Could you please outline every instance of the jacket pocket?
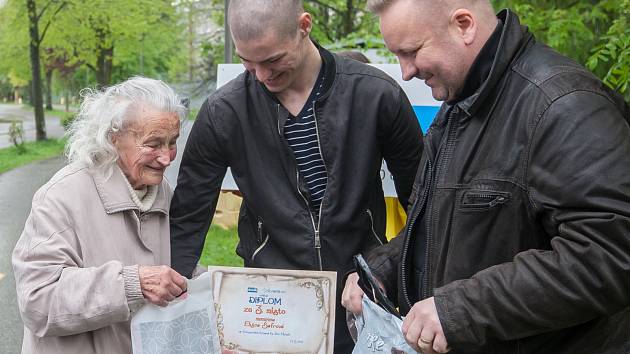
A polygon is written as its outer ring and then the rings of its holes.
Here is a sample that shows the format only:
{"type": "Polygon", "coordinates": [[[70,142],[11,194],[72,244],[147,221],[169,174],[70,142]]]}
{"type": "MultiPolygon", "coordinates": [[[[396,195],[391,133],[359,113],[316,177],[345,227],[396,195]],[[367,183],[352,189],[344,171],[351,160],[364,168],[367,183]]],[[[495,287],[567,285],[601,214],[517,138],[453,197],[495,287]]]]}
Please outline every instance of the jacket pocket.
{"type": "Polygon", "coordinates": [[[263,226],[264,226],[263,221],[262,219],[258,219],[257,222],[257,227],[256,234],[258,246],[254,251],[251,257],[251,261],[254,262],[257,255],[265,248],[268,243],[269,239],[269,234],[265,232],[263,226]]]}
{"type": "Polygon", "coordinates": [[[463,211],[484,211],[509,202],[511,196],[509,192],[489,191],[473,190],[471,191],[467,191],[463,194],[458,208],[463,211]]]}
{"type": "Polygon", "coordinates": [[[366,214],[368,215],[370,230],[370,232],[372,236],[376,241],[379,245],[383,245],[383,241],[381,237],[379,236],[375,230],[374,221],[373,215],[370,209],[366,209],[366,214]]]}

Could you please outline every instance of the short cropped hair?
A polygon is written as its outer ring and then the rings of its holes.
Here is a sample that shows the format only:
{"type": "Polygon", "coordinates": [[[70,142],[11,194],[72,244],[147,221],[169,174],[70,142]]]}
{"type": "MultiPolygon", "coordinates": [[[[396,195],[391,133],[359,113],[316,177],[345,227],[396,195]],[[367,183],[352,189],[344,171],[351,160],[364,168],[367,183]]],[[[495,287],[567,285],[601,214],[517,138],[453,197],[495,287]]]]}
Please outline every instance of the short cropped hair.
{"type": "MultiPolygon", "coordinates": [[[[66,155],[70,163],[80,163],[90,168],[100,169],[104,172],[109,172],[119,158],[117,150],[111,141],[111,134],[119,132],[124,132],[130,119],[138,109],[144,107],[162,112],[169,112],[176,113],[181,121],[185,116],[187,110],[176,93],[162,81],[136,76],[116,85],[101,90],[85,89],[81,90],[82,102],[80,108],[68,132],[68,142],[66,146],[66,155]]],[[[132,117],[136,119],[143,117],[132,117]]]]}
{"type": "Polygon", "coordinates": [[[367,5],[368,10],[372,12],[377,14],[383,11],[384,10],[396,0],[368,0],[367,5]]]}
{"type": "Polygon", "coordinates": [[[296,34],[298,30],[298,18],[300,14],[304,12],[302,0],[231,0],[228,9],[228,22],[232,36],[236,40],[242,40],[247,41],[259,38],[270,30],[274,30],[280,36],[284,38],[292,36],[296,34]]]}

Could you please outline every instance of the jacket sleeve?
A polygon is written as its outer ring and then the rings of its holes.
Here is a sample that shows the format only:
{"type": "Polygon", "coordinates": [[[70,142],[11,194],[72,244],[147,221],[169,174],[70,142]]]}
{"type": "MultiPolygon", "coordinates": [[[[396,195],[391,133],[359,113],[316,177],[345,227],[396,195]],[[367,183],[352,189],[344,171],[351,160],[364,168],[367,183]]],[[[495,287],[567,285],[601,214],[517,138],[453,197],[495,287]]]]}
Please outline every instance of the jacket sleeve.
{"type": "Polygon", "coordinates": [[[90,247],[80,243],[69,223],[65,212],[58,202],[49,198],[34,202],[23,232],[13,252],[12,261],[15,275],[18,305],[24,325],[37,337],[71,335],[93,330],[130,319],[130,311],[129,304],[143,299],[139,284],[136,266],[123,267],[119,261],[110,261],[98,267],[83,267],[82,255],[82,247],[90,247]]]}
{"type": "Polygon", "coordinates": [[[388,242],[370,251],[367,255],[366,261],[375,277],[381,282],[387,294],[388,298],[394,302],[398,301],[398,289],[399,265],[401,261],[401,257],[405,238],[404,234],[405,228],[403,228],[398,235],[388,242]]]}
{"type": "Polygon", "coordinates": [[[613,314],[630,305],[630,130],[627,109],[624,113],[604,96],[594,93],[578,91],[564,96],[553,102],[536,124],[529,155],[526,178],[531,207],[536,220],[550,238],[550,250],[531,249],[515,256],[512,262],[498,265],[479,272],[470,279],[453,282],[435,290],[435,302],[449,344],[454,348],[483,344],[490,338],[506,340],[520,338],[572,326],[603,316],[613,314]]]}
{"type": "Polygon", "coordinates": [[[173,269],[187,277],[191,277],[203,250],[206,235],[213,217],[216,208],[222,181],[227,171],[227,162],[221,146],[225,146],[227,142],[219,140],[220,133],[213,121],[222,114],[217,108],[216,100],[211,102],[212,96],[203,105],[192,128],[186,144],[170,209],[171,264],[173,269]]]}
{"type": "Polygon", "coordinates": [[[397,194],[402,206],[407,209],[412,187],[423,149],[423,135],[420,127],[419,122],[407,97],[400,87],[397,87],[397,91],[394,95],[394,100],[391,104],[394,111],[381,114],[381,121],[386,123],[381,125],[383,137],[383,156],[390,172],[392,173],[397,194]]]}

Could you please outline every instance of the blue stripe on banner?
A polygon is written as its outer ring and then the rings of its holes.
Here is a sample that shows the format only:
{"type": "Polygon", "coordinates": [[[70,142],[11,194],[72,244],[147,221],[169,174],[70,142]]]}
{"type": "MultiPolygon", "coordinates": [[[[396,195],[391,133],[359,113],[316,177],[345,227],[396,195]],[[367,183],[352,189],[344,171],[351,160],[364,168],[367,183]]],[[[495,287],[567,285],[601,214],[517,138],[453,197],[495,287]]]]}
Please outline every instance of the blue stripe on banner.
{"type": "Polygon", "coordinates": [[[428,129],[436,115],[439,110],[440,106],[413,106],[414,111],[419,121],[423,133],[425,133],[428,129]]]}

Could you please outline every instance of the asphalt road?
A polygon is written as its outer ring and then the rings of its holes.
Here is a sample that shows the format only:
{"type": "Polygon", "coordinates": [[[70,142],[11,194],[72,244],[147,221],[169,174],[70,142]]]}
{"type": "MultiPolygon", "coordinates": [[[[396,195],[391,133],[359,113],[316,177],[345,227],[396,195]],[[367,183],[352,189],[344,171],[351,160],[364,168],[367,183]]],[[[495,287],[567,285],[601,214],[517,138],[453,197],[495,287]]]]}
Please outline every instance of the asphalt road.
{"type": "Polygon", "coordinates": [[[32,197],[36,190],[52,177],[54,173],[62,167],[64,162],[62,158],[53,159],[34,163],[5,173],[0,175],[0,227],[0,353],[5,354],[20,353],[23,331],[23,327],[17,307],[15,285],[11,263],[11,253],[20,235],[27,217],[30,210],[32,197]]]}
{"type": "MultiPolygon", "coordinates": [[[[12,121],[18,121],[22,122],[24,133],[24,139],[28,141],[35,140],[35,127],[34,112],[24,109],[23,109],[21,105],[9,104],[0,104],[0,148],[8,147],[12,145],[9,139],[8,131],[12,121]]],[[[58,117],[46,117],[46,130],[48,138],[59,138],[63,136],[64,132],[58,117]]]]}

